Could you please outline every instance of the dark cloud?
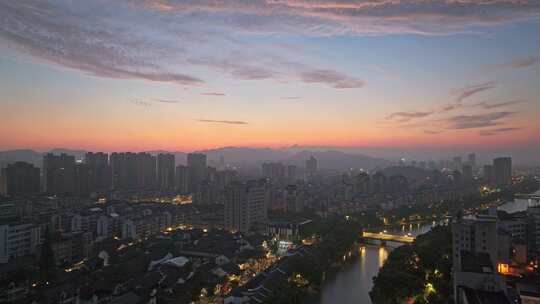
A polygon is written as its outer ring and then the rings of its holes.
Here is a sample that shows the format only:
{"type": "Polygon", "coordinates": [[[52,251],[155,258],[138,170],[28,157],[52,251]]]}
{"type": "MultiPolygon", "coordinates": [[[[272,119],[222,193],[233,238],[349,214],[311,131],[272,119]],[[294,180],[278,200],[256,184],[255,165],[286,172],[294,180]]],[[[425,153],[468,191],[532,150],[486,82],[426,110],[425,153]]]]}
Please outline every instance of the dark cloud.
{"type": "Polygon", "coordinates": [[[201,95],[210,96],[226,96],[226,94],[225,93],[215,92],[204,92],[206,93],[201,93],[201,95]]]}
{"type": "Polygon", "coordinates": [[[523,128],[515,127],[508,127],[506,128],[502,128],[486,130],[482,130],[478,132],[479,135],[484,136],[491,136],[503,133],[505,133],[520,130],[523,128]]]}
{"type": "Polygon", "coordinates": [[[495,112],[491,113],[474,115],[461,115],[455,116],[445,119],[448,129],[473,129],[478,128],[489,127],[493,126],[500,125],[502,120],[510,116],[515,114],[517,112],[495,112]]]}
{"type": "Polygon", "coordinates": [[[483,83],[466,87],[458,90],[456,92],[457,95],[456,100],[457,104],[461,104],[464,100],[473,96],[481,92],[486,91],[492,89],[496,87],[496,83],[494,81],[490,81],[490,82],[483,83]]]}
{"type": "Polygon", "coordinates": [[[222,124],[241,125],[246,125],[249,123],[244,121],[238,121],[222,120],[218,120],[200,119],[196,120],[196,121],[204,123],[217,123],[222,124]]]}

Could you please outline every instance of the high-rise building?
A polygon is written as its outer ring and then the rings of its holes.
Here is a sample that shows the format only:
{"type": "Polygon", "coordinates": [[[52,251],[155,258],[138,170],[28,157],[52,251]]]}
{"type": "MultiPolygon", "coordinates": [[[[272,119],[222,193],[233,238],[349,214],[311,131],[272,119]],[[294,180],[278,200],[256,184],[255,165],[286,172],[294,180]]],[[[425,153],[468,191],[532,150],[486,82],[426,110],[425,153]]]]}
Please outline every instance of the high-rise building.
{"type": "Polygon", "coordinates": [[[151,189],[155,188],[157,183],[156,166],[156,157],[148,153],[137,153],[137,160],[136,158],[137,166],[137,188],[142,189],[151,189]]]}
{"type": "Polygon", "coordinates": [[[285,196],[286,210],[289,212],[302,212],[304,208],[305,203],[304,198],[298,186],[296,185],[288,185],[285,189],[285,196]]]}
{"type": "Polygon", "coordinates": [[[40,169],[31,164],[23,162],[15,162],[17,163],[10,164],[1,170],[0,179],[0,194],[10,196],[23,194],[38,193],[40,192],[40,169]]]}
{"type": "Polygon", "coordinates": [[[462,167],[462,180],[467,183],[472,181],[473,179],[473,167],[469,164],[464,164],[462,167]]]}
{"type": "Polygon", "coordinates": [[[452,224],[453,244],[453,273],[454,293],[455,303],[471,303],[466,301],[467,295],[464,291],[464,287],[469,290],[478,290],[481,292],[497,292],[506,293],[506,284],[503,276],[498,273],[499,263],[509,263],[509,257],[510,249],[509,242],[505,241],[505,235],[499,235],[496,209],[490,210],[490,214],[484,215],[477,215],[473,218],[459,218],[452,224]]]}
{"type": "Polygon", "coordinates": [[[512,175],[512,159],[509,157],[501,157],[493,160],[493,164],[495,181],[497,185],[506,185],[511,183],[512,175]]]}
{"type": "Polygon", "coordinates": [[[188,167],[183,165],[178,165],[176,168],[176,176],[175,180],[176,184],[176,190],[181,194],[186,194],[190,191],[188,191],[189,187],[189,180],[188,167]]]}
{"type": "Polygon", "coordinates": [[[196,153],[191,153],[187,155],[187,164],[188,168],[189,184],[188,191],[191,193],[196,193],[199,187],[201,182],[206,179],[207,159],[206,154],[196,153]]]}
{"type": "Polygon", "coordinates": [[[222,154],[219,158],[218,169],[221,170],[225,169],[226,165],[225,163],[225,159],[223,155],[222,154]]]}
{"type": "Polygon", "coordinates": [[[484,165],[483,170],[483,176],[485,181],[489,183],[493,182],[494,180],[494,173],[493,166],[491,165],[484,165]]]}
{"type": "Polygon", "coordinates": [[[116,152],[111,154],[110,158],[110,162],[112,173],[112,179],[113,189],[135,189],[138,185],[138,181],[137,177],[138,169],[137,154],[129,152],[117,153],[116,152]]]}
{"type": "Polygon", "coordinates": [[[291,165],[287,166],[287,179],[289,179],[291,181],[295,181],[297,176],[296,177],[297,167],[294,165],[291,165]]]}
{"type": "Polygon", "coordinates": [[[462,169],[462,158],[461,156],[457,156],[453,158],[453,166],[452,166],[454,170],[458,170],[458,171],[462,169]]]}
{"type": "Polygon", "coordinates": [[[157,157],[157,168],[158,184],[160,189],[174,189],[175,185],[175,158],[174,154],[164,154],[160,153],[157,157]]]}
{"type": "Polygon", "coordinates": [[[284,180],[285,176],[285,167],[282,163],[274,162],[266,162],[262,164],[262,169],[263,175],[264,177],[269,179],[273,182],[278,183],[284,180]]]}
{"type": "Polygon", "coordinates": [[[112,173],[112,179],[113,189],[121,190],[130,189],[153,189],[156,185],[156,157],[155,157],[148,153],[138,153],[127,152],[123,153],[111,153],[110,162],[112,173]]]}
{"type": "Polygon", "coordinates": [[[477,166],[476,161],[476,154],[474,153],[469,153],[468,155],[468,159],[467,163],[471,166],[473,170],[475,170],[477,166]]]}
{"type": "Polygon", "coordinates": [[[37,254],[40,246],[44,240],[40,226],[30,223],[2,223],[0,226],[0,264],[9,262],[9,259],[26,256],[32,254],[37,254]]]}
{"type": "Polygon", "coordinates": [[[111,189],[112,185],[112,172],[107,153],[99,152],[95,153],[91,152],[86,153],[84,162],[88,168],[88,185],[89,191],[93,192],[96,191],[106,191],[111,189]]]}
{"type": "Polygon", "coordinates": [[[67,154],[55,155],[51,153],[46,153],[43,158],[43,187],[45,192],[49,194],[64,195],[74,195],[76,191],[76,178],[75,157],[67,154]]]}
{"type": "Polygon", "coordinates": [[[211,181],[205,180],[200,183],[198,190],[195,194],[193,198],[194,203],[201,204],[215,204],[216,202],[217,195],[215,186],[211,181]]]}
{"type": "Polygon", "coordinates": [[[306,161],[306,172],[309,174],[314,174],[317,172],[318,168],[318,164],[317,159],[313,156],[312,156],[307,160],[306,161]]]}
{"type": "Polygon", "coordinates": [[[218,191],[223,191],[228,184],[238,179],[238,176],[237,171],[228,169],[230,170],[226,170],[216,171],[215,176],[215,180],[214,182],[218,191]]]}
{"type": "Polygon", "coordinates": [[[237,231],[246,232],[252,230],[264,229],[264,226],[267,220],[268,191],[264,181],[250,181],[246,183],[234,182],[228,185],[225,190],[225,207],[224,218],[225,228],[231,231],[237,231]]]}

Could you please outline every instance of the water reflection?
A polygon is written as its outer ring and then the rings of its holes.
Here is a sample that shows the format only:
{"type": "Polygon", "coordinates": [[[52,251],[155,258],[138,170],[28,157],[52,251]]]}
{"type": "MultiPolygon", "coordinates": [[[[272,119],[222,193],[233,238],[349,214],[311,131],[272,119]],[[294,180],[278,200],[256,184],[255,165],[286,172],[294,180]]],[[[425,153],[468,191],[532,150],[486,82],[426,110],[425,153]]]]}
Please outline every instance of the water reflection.
{"type": "Polygon", "coordinates": [[[379,264],[379,268],[383,266],[384,264],[384,263],[388,257],[388,251],[386,247],[379,247],[378,258],[379,264]]]}
{"type": "MultiPolygon", "coordinates": [[[[376,245],[364,245],[359,248],[359,254],[352,257],[354,262],[345,266],[334,276],[328,279],[323,288],[319,304],[371,304],[369,293],[373,285],[373,277],[377,275],[379,269],[386,261],[391,250],[402,244],[387,241],[387,245],[383,247],[376,245]]],[[[428,232],[434,223],[428,222],[423,224],[417,223],[400,227],[395,227],[397,231],[406,231],[415,236],[428,232]]],[[[351,258],[348,253],[344,257],[347,261],[351,258]]]]}
{"type": "Polygon", "coordinates": [[[346,266],[334,277],[327,281],[323,289],[320,304],[370,304],[369,292],[373,286],[372,278],[377,275],[379,269],[387,259],[391,247],[382,247],[374,245],[367,245],[359,247],[359,255],[354,263],[346,266]]]}

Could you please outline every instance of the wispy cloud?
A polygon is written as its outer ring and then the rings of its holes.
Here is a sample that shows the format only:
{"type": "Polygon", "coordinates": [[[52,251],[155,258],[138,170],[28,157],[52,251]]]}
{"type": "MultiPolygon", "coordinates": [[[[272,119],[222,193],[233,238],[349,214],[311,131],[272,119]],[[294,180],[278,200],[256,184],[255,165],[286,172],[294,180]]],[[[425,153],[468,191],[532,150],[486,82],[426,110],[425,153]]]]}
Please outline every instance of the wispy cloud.
{"type": "Polygon", "coordinates": [[[469,98],[481,92],[486,91],[492,89],[496,87],[496,82],[494,81],[489,81],[491,82],[487,82],[479,84],[469,86],[455,91],[456,97],[456,102],[458,105],[462,103],[465,99],[469,98]]]}
{"type": "Polygon", "coordinates": [[[445,131],[439,130],[424,130],[424,133],[432,135],[440,134],[444,132],[445,131]]]}
{"type": "Polygon", "coordinates": [[[495,109],[503,107],[511,106],[517,104],[521,103],[524,101],[516,100],[512,100],[514,101],[498,102],[493,103],[487,102],[481,102],[476,104],[475,106],[477,106],[481,107],[485,109],[495,109]]]}
{"type": "Polygon", "coordinates": [[[219,120],[201,119],[197,119],[196,121],[204,123],[215,123],[222,124],[241,125],[246,125],[249,123],[244,121],[225,120],[219,120]]]}
{"type": "Polygon", "coordinates": [[[144,107],[148,107],[152,106],[152,103],[146,101],[134,99],[130,100],[131,103],[135,105],[144,107]]]}
{"type": "Polygon", "coordinates": [[[389,115],[384,119],[390,120],[394,120],[401,123],[408,122],[414,119],[423,118],[429,116],[433,114],[434,113],[430,111],[428,112],[396,112],[389,115]]]}
{"type": "Polygon", "coordinates": [[[180,100],[164,99],[153,99],[157,102],[164,103],[178,103],[182,102],[180,100]]]}
{"type": "Polygon", "coordinates": [[[303,98],[299,96],[283,96],[285,97],[281,97],[280,99],[287,100],[298,100],[303,98]]]}
{"type": "Polygon", "coordinates": [[[366,84],[363,80],[353,77],[347,75],[336,71],[330,70],[312,70],[310,71],[305,71],[300,74],[300,78],[307,83],[325,83],[330,85],[338,89],[362,88],[366,84]]]}
{"type": "Polygon", "coordinates": [[[226,94],[225,93],[215,92],[203,92],[205,93],[201,93],[201,95],[210,96],[226,96],[226,94]]]}
{"type": "Polygon", "coordinates": [[[512,115],[516,114],[516,112],[492,112],[492,113],[472,115],[459,115],[448,118],[443,121],[447,124],[447,129],[473,129],[478,128],[489,127],[499,125],[502,123],[502,120],[512,115]]]}
{"type": "MultiPolygon", "coordinates": [[[[175,84],[182,86],[204,86],[207,81],[198,75],[206,75],[204,69],[220,72],[238,80],[272,80],[282,82],[296,81],[327,85],[337,89],[356,89],[365,86],[365,81],[357,76],[345,73],[337,67],[314,66],[300,63],[294,66],[268,58],[252,41],[248,48],[235,38],[248,34],[329,36],[334,35],[382,35],[400,33],[427,34],[427,35],[452,33],[539,17],[540,2],[529,0],[481,0],[424,2],[415,0],[385,1],[371,0],[336,0],[332,1],[314,0],[229,0],[225,1],[205,0],[168,1],[164,0],[133,1],[127,0],[108,1],[106,6],[99,0],[78,1],[62,0],[19,0],[15,1],[0,1],[0,38],[3,44],[34,57],[95,76],[116,79],[134,79],[175,84]],[[219,54],[236,53],[232,58],[217,56],[216,47],[220,50],[219,54]]],[[[529,66],[537,62],[536,57],[510,63],[517,68],[529,66]]],[[[281,47],[265,51],[278,57],[281,47]]],[[[477,88],[473,94],[488,88],[477,88]]],[[[467,98],[465,93],[459,100],[467,98]]]]}
{"type": "Polygon", "coordinates": [[[499,67],[504,68],[518,69],[527,68],[537,64],[540,63],[540,57],[529,57],[525,58],[521,58],[515,59],[511,61],[500,64],[499,67]]]}
{"type": "Polygon", "coordinates": [[[486,130],[482,130],[478,132],[479,135],[484,136],[489,136],[498,135],[498,134],[511,132],[520,130],[523,128],[515,127],[509,127],[505,128],[501,128],[486,130]]]}
{"type": "Polygon", "coordinates": [[[159,11],[173,12],[177,14],[221,14],[227,17],[224,26],[243,27],[245,32],[268,33],[282,32],[289,33],[307,33],[311,35],[334,35],[341,34],[374,35],[402,33],[437,34],[463,31],[471,27],[480,27],[490,26],[537,17],[540,9],[540,4],[533,0],[479,0],[447,1],[441,0],[428,2],[413,0],[383,1],[375,0],[258,0],[246,1],[242,0],[216,1],[212,0],[182,1],[151,0],[143,3],[146,7],[159,11]]]}

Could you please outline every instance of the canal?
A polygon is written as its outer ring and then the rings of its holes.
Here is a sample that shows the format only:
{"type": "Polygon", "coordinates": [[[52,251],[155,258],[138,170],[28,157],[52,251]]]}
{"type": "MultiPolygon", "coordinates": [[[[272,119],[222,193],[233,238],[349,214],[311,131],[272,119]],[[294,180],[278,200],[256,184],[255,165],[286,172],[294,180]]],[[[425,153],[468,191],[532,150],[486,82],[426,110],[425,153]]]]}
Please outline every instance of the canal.
{"type": "MultiPolygon", "coordinates": [[[[370,245],[363,245],[358,250],[358,254],[354,256],[352,260],[341,267],[339,271],[325,282],[318,304],[333,304],[337,303],[344,304],[371,304],[369,293],[373,285],[373,277],[377,275],[379,268],[383,265],[392,249],[402,245],[398,243],[388,242],[386,246],[370,245]]],[[[428,224],[416,224],[398,227],[396,232],[409,233],[415,236],[428,232],[436,223],[435,222],[428,224]]]]}

